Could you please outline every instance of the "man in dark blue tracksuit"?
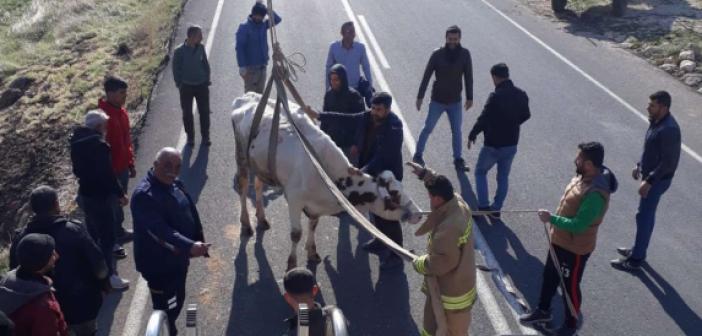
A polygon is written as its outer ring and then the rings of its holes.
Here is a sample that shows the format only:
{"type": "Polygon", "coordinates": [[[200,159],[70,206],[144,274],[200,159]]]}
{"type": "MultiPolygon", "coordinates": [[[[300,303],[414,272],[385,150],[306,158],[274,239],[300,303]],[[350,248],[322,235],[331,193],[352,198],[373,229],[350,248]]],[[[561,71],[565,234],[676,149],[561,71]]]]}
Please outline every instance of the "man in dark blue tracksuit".
{"type": "Polygon", "coordinates": [[[141,181],[132,195],[131,208],[134,224],[134,255],[136,267],[148,284],[154,309],[167,311],[171,335],[176,335],[175,322],[182,308],[185,298],[185,287],[190,258],[207,256],[210,244],[204,243],[204,236],[201,222],[195,205],[177,177],[180,170],[181,160],[180,152],[172,148],[164,148],[158,153],[153,167],[141,181]]]}

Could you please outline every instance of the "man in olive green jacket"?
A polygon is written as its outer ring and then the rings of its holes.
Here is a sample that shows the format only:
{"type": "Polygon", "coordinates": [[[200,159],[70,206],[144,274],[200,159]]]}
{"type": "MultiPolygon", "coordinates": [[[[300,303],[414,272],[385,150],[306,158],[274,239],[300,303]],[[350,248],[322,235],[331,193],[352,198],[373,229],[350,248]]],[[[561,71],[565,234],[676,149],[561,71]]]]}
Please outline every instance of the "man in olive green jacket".
{"type": "MultiPolygon", "coordinates": [[[[428,245],[428,253],[419,257],[413,261],[414,270],[423,275],[436,277],[447,321],[447,331],[449,336],[467,335],[471,320],[471,309],[476,299],[476,274],[471,211],[459,195],[455,194],[450,181],[446,177],[414,163],[408,163],[419,178],[423,180],[429,194],[432,212],[415,233],[418,236],[429,234],[428,245]]],[[[428,295],[425,304],[422,336],[436,334],[437,325],[425,281],[422,290],[428,295]]]]}

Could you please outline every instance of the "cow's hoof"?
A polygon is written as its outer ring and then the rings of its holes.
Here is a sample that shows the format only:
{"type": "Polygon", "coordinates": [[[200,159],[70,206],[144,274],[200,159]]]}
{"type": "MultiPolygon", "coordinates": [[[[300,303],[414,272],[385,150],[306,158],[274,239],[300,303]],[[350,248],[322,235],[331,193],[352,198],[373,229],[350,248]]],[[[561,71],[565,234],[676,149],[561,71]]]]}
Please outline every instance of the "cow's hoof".
{"type": "Polygon", "coordinates": [[[259,231],[266,231],[270,229],[271,227],[269,223],[266,219],[264,219],[258,221],[256,229],[259,231]]]}
{"type": "Polygon", "coordinates": [[[310,263],[317,264],[321,263],[322,260],[319,254],[317,253],[315,253],[311,255],[308,255],[308,262],[310,263]]]}
{"type": "Polygon", "coordinates": [[[242,226],[241,231],[241,236],[243,236],[248,237],[253,236],[253,231],[251,227],[249,226],[242,226]]]}

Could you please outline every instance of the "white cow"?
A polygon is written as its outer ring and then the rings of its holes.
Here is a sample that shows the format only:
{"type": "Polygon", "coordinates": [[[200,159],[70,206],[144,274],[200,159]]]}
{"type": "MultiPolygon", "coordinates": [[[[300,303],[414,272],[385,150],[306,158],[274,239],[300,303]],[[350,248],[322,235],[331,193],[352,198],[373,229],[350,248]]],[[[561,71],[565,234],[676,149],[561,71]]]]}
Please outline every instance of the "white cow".
{"type": "MultiPolygon", "coordinates": [[[[302,236],[301,215],[303,211],[309,219],[310,230],[305,246],[308,260],[314,262],[321,261],[316,249],[314,234],[320,216],[337,214],[343,210],[316,171],[294,131],[293,127],[281,114],[276,159],[276,176],[282,186],[288,205],[290,218],[292,247],[288,260],[288,270],[297,265],[297,245],[302,236]]],[[[411,223],[417,223],[421,218],[418,207],[402,190],[402,185],[389,170],[375,178],[365,174],[361,175],[351,174],[349,170],[352,166],[343,153],[325,133],[307,117],[297,105],[289,103],[296,123],[318,154],[327,172],[354,206],[362,212],[370,212],[388,220],[401,220],[406,219],[411,223]]],[[[256,108],[262,95],[250,92],[236,99],[233,104],[232,120],[237,148],[238,181],[240,194],[242,235],[253,235],[247,208],[246,196],[250,168],[259,177],[266,176],[270,133],[275,102],[270,99],[265,110],[257,135],[250,145],[250,162],[245,162],[245,152],[256,108]]],[[[259,230],[265,230],[270,227],[265,217],[262,196],[263,184],[258,177],[255,184],[256,196],[256,214],[259,230]]]]}

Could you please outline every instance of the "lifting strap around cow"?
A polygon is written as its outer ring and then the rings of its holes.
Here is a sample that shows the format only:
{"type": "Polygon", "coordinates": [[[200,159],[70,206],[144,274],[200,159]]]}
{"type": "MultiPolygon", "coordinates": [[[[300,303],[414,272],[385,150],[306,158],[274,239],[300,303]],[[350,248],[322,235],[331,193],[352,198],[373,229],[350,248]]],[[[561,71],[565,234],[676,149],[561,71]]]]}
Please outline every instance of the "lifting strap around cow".
{"type": "MultiPolygon", "coordinates": [[[[327,187],[345,211],[367,231],[382,242],[398,255],[407,260],[414,260],[417,256],[398,245],[381,232],[359,211],[354,207],[338,188],[326,172],[317,153],[303,133],[296,124],[290,110],[287,93],[289,91],[296,103],[302,107],[307,106],[291,81],[291,77],[295,77],[295,68],[299,66],[285,57],[278,41],[275,27],[273,20],[269,20],[271,26],[269,30],[271,38],[273,67],[260,100],[256,109],[248,141],[244,150],[246,163],[254,165],[249,156],[250,145],[258,134],[260,124],[274,85],[276,90],[276,101],[269,140],[267,167],[254,167],[257,171],[257,176],[264,176],[263,181],[272,185],[279,185],[276,175],[276,158],[281,109],[295,133],[318,173],[327,187]]],[[[445,311],[442,305],[437,279],[431,275],[427,280],[428,290],[438,327],[436,335],[443,336],[447,334],[445,311]]],[[[269,17],[274,17],[272,0],[267,0],[268,4],[269,17]]]]}

